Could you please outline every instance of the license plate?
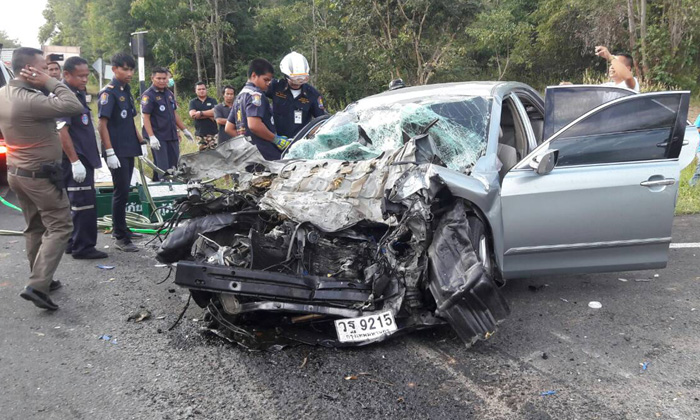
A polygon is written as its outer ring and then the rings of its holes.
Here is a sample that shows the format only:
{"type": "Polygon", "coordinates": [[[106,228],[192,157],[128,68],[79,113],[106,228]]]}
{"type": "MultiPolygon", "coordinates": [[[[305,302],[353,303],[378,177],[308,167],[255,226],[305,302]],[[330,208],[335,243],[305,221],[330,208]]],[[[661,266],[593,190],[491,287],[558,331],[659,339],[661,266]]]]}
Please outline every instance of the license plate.
{"type": "Polygon", "coordinates": [[[335,326],[338,338],[340,342],[354,342],[370,340],[384,335],[388,335],[397,330],[397,328],[392,312],[383,312],[383,313],[361,317],[337,320],[335,322],[335,326]]]}

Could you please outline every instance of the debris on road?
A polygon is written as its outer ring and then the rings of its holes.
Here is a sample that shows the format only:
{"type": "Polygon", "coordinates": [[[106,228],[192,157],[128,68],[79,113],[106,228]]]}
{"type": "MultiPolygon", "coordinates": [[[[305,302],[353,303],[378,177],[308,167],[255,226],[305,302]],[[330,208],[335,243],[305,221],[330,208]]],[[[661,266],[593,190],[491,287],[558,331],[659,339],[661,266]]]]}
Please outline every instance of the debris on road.
{"type": "Polygon", "coordinates": [[[543,284],[541,285],[536,285],[538,286],[533,285],[529,285],[528,288],[529,290],[533,292],[537,292],[549,286],[548,284],[543,284]]]}
{"type": "Polygon", "coordinates": [[[97,268],[105,270],[111,270],[115,268],[115,266],[105,265],[97,265],[97,268]]]}
{"type": "Polygon", "coordinates": [[[566,303],[570,303],[569,300],[568,300],[564,298],[560,298],[560,300],[566,303]]]}
{"type": "Polygon", "coordinates": [[[589,302],[588,306],[593,309],[598,309],[602,308],[602,304],[600,302],[596,301],[592,301],[590,302],[589,302]]]}
{"type": "Polygon", "coordinates": [[[98,339],[109,342],[109,343],[113,344],[117,344],[117,339],[112,337],[113,336],[107,335],[106,334],[104,335],[98,336],[98,339]]]}
{"type": "Polygon", "coordinates": [[[627,282],[628,280],[624,278],[618,278],[619,281],[623,282],[627,282]]]}
{"type": "Polygon", "coordinates": [[[127,321],[132,321],[132,320],[136,323],[138,323],[151,317],[151,312],[145,309],[141,309],[132,313],[128,315],[127,321]]]}
{"type": "Polygon", "coordinates": [[[653,280],[651,279],[643,279],[639,278],[641,279],[635,279],[635,282],[650,282],[653,280]]]}
{"type": "Polygon", "coordinates": [[[642,371],[646,371],[649,365],[649,362],[642,362],[641,364],[640,362],[641,370],[642,371]]]}
{"type": "Polygon", "coordinates": [[[545,396],[556,395],[557,391],[555,390],[547,390],[549,391],[544,391],[539,394],[544,397],[545,396]]]}

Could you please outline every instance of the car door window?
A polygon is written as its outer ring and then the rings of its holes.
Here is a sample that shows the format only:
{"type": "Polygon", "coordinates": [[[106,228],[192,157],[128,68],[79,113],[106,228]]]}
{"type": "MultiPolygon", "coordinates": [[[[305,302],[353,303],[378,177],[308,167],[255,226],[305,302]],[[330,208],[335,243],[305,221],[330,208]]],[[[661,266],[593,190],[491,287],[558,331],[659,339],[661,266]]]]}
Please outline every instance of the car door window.
{"type": "Polygon", "coordinates": [[[672,137],[679,118],[685,119],[687,112],[687,104],[685,112],[681,112],[684,93],[666,93],[641,95],[621,100],[604,107],[579,121],[555,136],[548,148],[559,150],[557,167],[653,160],[657,159],[676,158],[680,149],[672,146],[672,137]]]}
{"type": "Polygon", "coordinates": [[[612,86],[568,85],[546,87],[545,96],[545,109],[543,133],[543,138],[547,139],[561,129],[581,116],[601,105],[619,98],[634,95],[634,91],[627,89],[612,86]]]}

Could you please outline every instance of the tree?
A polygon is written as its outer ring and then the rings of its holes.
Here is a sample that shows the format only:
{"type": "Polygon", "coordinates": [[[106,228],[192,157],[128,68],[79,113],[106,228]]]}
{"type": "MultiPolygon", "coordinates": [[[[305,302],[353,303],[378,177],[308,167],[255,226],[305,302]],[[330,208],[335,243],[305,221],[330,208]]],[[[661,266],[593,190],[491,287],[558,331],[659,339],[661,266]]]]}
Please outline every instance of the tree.
{"type": "Polygon", "coordinates": [[[6,31],[0,29],[0,44],[2,44],[4,48],[16,48],[21,46],[20,41],[16,39],[10,38],[6,31]]]}

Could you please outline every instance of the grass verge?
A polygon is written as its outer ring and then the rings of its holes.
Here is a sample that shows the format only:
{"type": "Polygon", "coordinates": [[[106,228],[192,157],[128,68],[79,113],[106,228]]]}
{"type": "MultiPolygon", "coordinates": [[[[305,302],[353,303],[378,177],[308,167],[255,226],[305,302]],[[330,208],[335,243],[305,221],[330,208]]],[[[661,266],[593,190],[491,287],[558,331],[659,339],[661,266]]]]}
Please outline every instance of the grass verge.
{"type": "Polygon", "coordinates": [[[679,192],[675,212],[676,215],[700,213],[700,185],[690,186],[688,182],[692,177],[696,168],[696,159],[692,163],[681,172],[681,177],[679,185],[679,192]]]}

